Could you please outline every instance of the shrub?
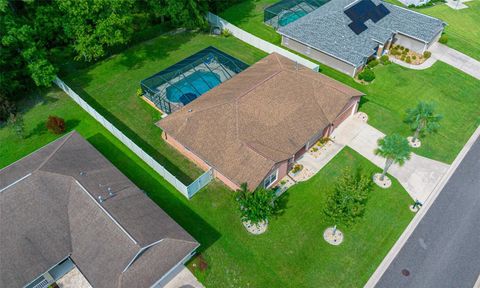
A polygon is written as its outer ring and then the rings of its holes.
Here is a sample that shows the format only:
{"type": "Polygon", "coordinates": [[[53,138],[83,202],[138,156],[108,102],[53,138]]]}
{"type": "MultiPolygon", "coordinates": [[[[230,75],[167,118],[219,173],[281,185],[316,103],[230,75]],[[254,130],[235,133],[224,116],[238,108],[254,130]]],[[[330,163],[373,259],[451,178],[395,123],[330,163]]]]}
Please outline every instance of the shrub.
{"type": "Polygon", "coordinates": [[[375,74],[372,69],[366,68],[361,72],[359,73],[358,78],[359,79],[368,82],[372,82],[375,78],[375,74]]]}
{"type": "Polygon", "coordinates": [[[406,49],[402,46],[398,46],[400,50],[404,51],[402,50],[406,49]]]}
{"type": "Polygon", "coordinates": [[[337,179],[334,192],[328,196],[324,213],[332,219],[336,223],[341,222],[347,226],[354,223],[364,215],[366,204],[372,189],[372,182],[369,176],[363,175],[358,171],[355,172],[348,168],[343,170],[343,171],[341,176],[337,179]]]}
{"type": "Polygon", "coordinates": [[[389,61],[389,56],[387,55],[382,55],[379,59],[382,64],[383,64],[384,66],[385,62],[389,61]]]}
{"type": "Polygon", "coordinates": [[[227,38],[231,36],[232,36],[232,35],[231,31],[227,29],[223,29],[222,32],[222,36],[223,36],[227,38]]]}
{"type": "Polygon", "coordinates": [[[423,53],[423,57],[426,59],[430,58],[431,56],[431,52],[430,51],[426,51],[423,53]]]}
{"type": "Polygon", "coordinates": [[[406,56],[402,55],[401,60],[404,61],[405,61],[405,57],[406,56]]]}
{"type": "Polygon", "coordinates": [[[411,59],[410,56],[407,56],[405,60],[406,63],[411,63],[411,59]]]}
{"type": "Polygon", "coordinates": [[[412,60],[416,60],[417,57],[414,55],[412,56],[412,60]]]}
{"type": "Polygon", "coordinates": [[[141,88],[138,88],[136,92],[137,97],[141,97],[143,94],[143,92],[141,88]]]}
{"type": "Polygon", "coordinates": [[[445,44],[448,42],[448,36],[446,34],[442,34],[442,35],[439,40],[440,43],[445,44]]]}
{"type": "Polygon", "coordinates": [[[275,195],[274,191],[270,189],[259,188],[253,192],[248,191],[246,183],[242,183],[240,191],[238,189],[235,195],[235,199],[239,205],[239,209],[241,213],[241,220],[244,222],[249,222],[252,224],[257,224],[268,219],[268,217],[272,216],[280,212],[280,208],[278,204],[278,199],[275,195]]]}
{"type": "Polygon", "coordinates": [[[411,51],[407,48],[405,48],[404,52],[405,50],[405,53],[409,53],[407,52],[411,51]]]}
{"type": "Polygon", "coordinates": [[[312,150],[313,152],[317,152],[318,150],[318,148],[317,147],[313,147],[312,150]]]}
{"type": "Polygon", "coordinates": [[[367,66],[371,68],[372,68],[378,65],[379,63],[380,62],[376,59],[371,60],[370,62],[368,62],[367,66]]]}
{"type": "Polygon", "coordinates": [[[291,171],[291,172],[295,174],[296,173],[302,170],[303,169],[303,165],[301,164],[295,164],[291,171]]]}
{"type": "Polygon", "coordinates": [[[19,138],[25,138],[24,127],[24,123],[22,114],[18,113],[16,114],[10,114],[10,115],[7,121],[7,124],[19,138]]]}
{"type": "Polygon", "coordinates": [[[46,126],[49,131],[54,134],[60,134],[64,132],[66,128],[66,127],[64,119],[61,118],[56,116],[49,116],[47,122],[46,121],[46,126]]]}

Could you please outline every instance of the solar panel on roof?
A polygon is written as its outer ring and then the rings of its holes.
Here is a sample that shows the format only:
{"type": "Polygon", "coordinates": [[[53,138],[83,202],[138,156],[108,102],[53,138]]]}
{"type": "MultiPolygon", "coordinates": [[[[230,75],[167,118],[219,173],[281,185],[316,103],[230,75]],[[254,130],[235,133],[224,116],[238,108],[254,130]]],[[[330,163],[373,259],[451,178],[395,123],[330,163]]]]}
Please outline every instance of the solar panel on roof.
{"type": "Polygon", "coordinates": [[[364,31],[368,29],[368,28],[365,24],[366,21],[371,20],[376,23],[391,12],[382,4],[377,5],[370,0],[362,0],[345,10],[344,13],[353,21],[348,25],[353,32],[358,35],[364,31]]]}

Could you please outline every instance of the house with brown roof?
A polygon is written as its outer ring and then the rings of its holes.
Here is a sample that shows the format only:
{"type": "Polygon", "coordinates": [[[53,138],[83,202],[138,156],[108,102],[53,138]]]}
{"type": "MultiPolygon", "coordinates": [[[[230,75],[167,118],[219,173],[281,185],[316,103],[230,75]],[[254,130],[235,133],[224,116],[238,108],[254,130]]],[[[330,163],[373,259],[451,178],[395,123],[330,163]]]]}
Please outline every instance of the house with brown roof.
{"type": "Polygon", "coordinates": [[[163,131],[163,138],[182,153],[201,167],[205,169],[213,168],[215,176],[232,189],[236,189],[245,181],[251,191],[259,186],[273,187],[288,173],[295,161],[321,138],[329,136],[335,128],[358,109],[358,104],[362,93],[324,75],[313,71],[278,54],[273,53],[211,90],[181,109],[156,123],[163,131]]]}
{"type": "Polygon", "coordinates": [[[72,287],[103,287],[108,288],[131,287],[161,287],[163,281],[169,278],[173,269],[186,262],[200,244],[161,209],[141,190],[78,134],[74,132],[47,145],[39,150],[1,170],[0,179],[0,287],[47,287],[74,269],[80,271],[88,286],[78,283],[71,283],[72,287]]]}

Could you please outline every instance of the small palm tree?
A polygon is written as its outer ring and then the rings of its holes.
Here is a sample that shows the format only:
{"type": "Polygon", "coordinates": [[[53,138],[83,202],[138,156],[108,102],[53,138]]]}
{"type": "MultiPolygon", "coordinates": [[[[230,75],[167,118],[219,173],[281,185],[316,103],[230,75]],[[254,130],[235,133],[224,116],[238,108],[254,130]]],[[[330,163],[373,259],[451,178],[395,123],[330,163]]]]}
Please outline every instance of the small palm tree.
{"type": "Polygon", "coordinates": [[[433,103],[429,103],[421,101],[415,108],[406,110],[407,116],[405,122],[409,124],[413,130],[415,130],[412,141],[415,142],[418,138],[421,132],[424,131],[428,133],[436,132],[439,127],[439,121],[444,117],[439,114],[435,114],[435,106],[433,103]]]}
{"type": "Polygon", "coordinates": [[[393,163],[396,163],[400,165],[404,165],[405,161],[410,159],[411,149],[407,140],[403,137],[397,134],[392,134],[378,140],[378,147],[375,151],[375,154],[386,158],[385,166],[381,175],[380,180],[383,181],[386,174],[387,174],[388,170],[393,163]]]}

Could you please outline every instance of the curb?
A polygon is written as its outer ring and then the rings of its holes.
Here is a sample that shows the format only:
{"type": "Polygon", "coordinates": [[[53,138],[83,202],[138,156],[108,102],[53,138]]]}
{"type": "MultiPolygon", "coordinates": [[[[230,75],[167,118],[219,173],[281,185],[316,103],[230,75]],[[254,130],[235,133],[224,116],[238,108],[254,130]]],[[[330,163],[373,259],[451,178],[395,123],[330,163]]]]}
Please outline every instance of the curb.
{"type": "Polygon", "coordinates": [[[436,186],[431,194],[427,198],[419,212],[414,217],[397,241],[369,279],[364,288],[373,288],[378,282],[387,269],[393,261],[415,229],[434,202],[438,196],[466,155],[475,142],[480,136],[480,125],[472,135],[464,146],[440,181],[436,186]]]}

